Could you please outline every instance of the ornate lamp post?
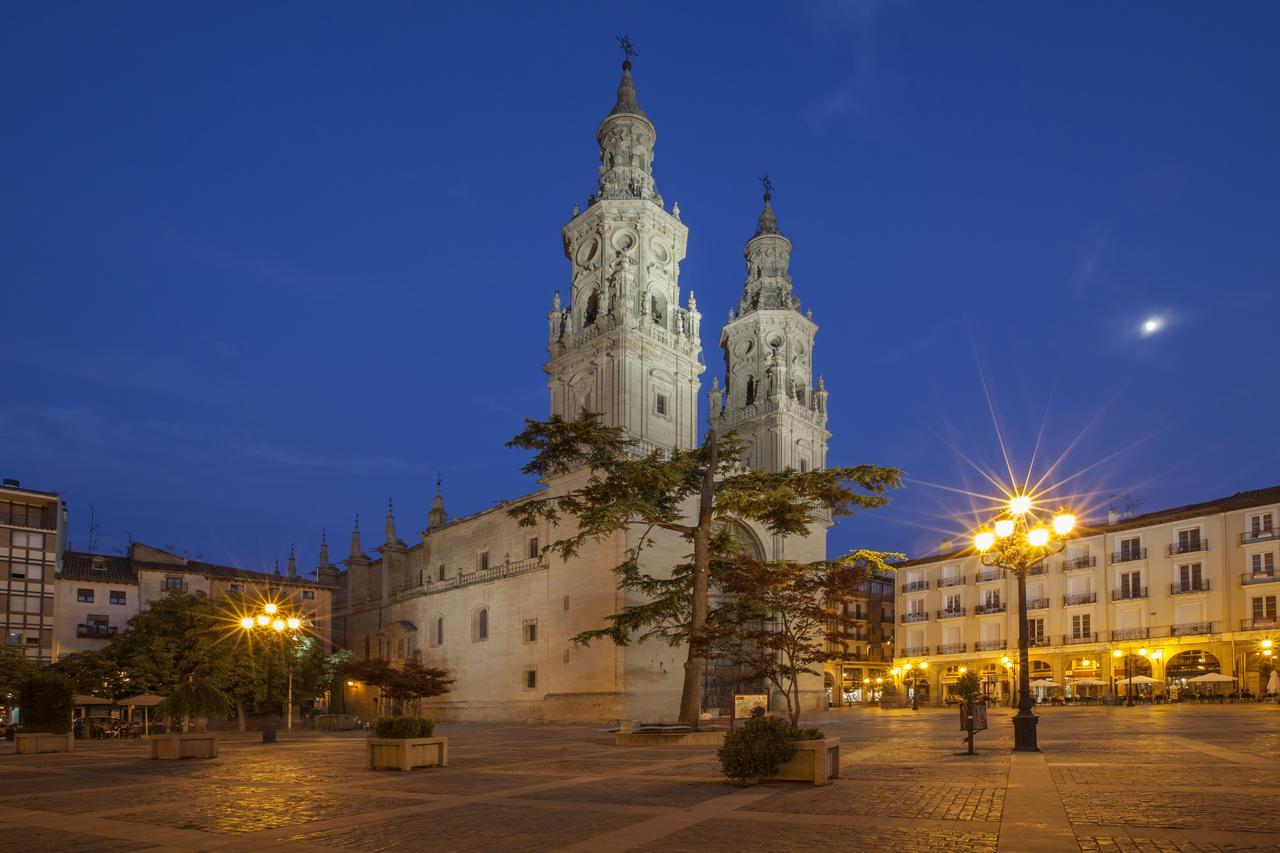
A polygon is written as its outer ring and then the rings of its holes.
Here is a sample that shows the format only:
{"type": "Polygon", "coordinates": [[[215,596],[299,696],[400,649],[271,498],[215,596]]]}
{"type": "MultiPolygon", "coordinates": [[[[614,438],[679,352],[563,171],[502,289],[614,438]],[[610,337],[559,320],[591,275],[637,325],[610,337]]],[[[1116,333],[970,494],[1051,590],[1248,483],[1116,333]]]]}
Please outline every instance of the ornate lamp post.
{"type": "Polygon", "coordinates": [[[1032,499],[1026,495],[1017,495],[1010,500],[1007,510],[995,519],[990,528],[983,527],[975,534],[974,543],[983,565],[1013,572],[1018,582],[1019,674],[1019,711],[1014,717],[1014,749],[1018,751],[1038,751],[1036,732],[1038,718],[1032,711],[1033,706],[1029,684],[1029,638],[1027,618],[1026,577],[1031,567],[1064,548],[1067,537],[1075,527],[1075,517],[1066,511],[1055,514],[1047,527],[1032,513],[1032,499]]]}
{"type": "Polygon", "coordinates": [[[240,627],[252,636],[256,632],[263,632],[267,642],[266,697],[268,720],[262,731],[262,743],[275,743],[277,731],[274,715],[273,702],[273,667],[275,644],[283,651],[283,639],[285,630],[298,631],[303,623],[297,616],[285,613],[277,603],[268,601],[262,605],[261,611],[254,615],[247,615],[240,619],[240,627]]]}

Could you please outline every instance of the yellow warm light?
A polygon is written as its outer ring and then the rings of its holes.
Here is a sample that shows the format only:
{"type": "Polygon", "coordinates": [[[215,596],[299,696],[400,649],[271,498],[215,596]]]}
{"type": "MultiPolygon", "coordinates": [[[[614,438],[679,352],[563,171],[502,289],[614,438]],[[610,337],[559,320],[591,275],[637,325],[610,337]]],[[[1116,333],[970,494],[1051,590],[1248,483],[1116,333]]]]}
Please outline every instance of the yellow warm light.
{"type": "Polygon", "coordinates": [[[875,684],[879,685],[883,683],[883,678],[878,676],[875,680],[875,684]]]}
{"type": "Polygon", "coordinates": [[[264,605],[264,612],[270,615],[277,613],[278,606],[273,602],[269,602],[264,605]]]}
{"type": "Polygon", "coordinates": [[[1085,658],[1081,660],[1081,667],[1086,668],[1090,667],[1091,663],[1090,659],[1085,658]]]}
{"type": "Polygon", "coordinates": [[[269,624],[270,620],[268,616],[259,614],[256,618],[256,621],[259,626],[266,626],[269,624]]]}
{"type": "Polygon", "coordinates": [[[281,619],[277,619],[273,621],[272,626],[273,630],[280,632],[284,630],[287,624],[281,619]]]}
{"type": "Polygon", "coordinates": [[[1157,650],[1151,653],[1150,658],[1154,660],[1159,660],[1162,656],[1162,650],[1157,650]]]}
{"type": "Polygon", "coordinates": [[[1006,666],[1009,666],[1011,662],[1009,657],[1005,656],[1001,658],[1001,662],[1006,666]]]}
{"type": "Polygon", "coordinates": [[[1015,529],[1015,522],[1011,519],[1003,518],[996,521],[994,526],[996,538],[1006,538],[1012,535],[1015,529]]]}
{"type": "Polygon", "coordinates": [[[927,661],[923,661],[919,663],[919,668],[923,670],[928,668],[928,663],[927,661]]]}
{"type": "Polygon", "coordinates": [[[248,630],[253,628],[255,624],[255,620],[251,617],[247,616],[240,619],[240,626],[244,629],[248,630]]]}
{"type": "Polygon", "coordinates": [[[1050,531],[1044,527],[1037,527],[1027,531],[1027,541],[1034,547],[1043,547],[1048,543],[1050,536],[1050,531]]]}
{"type": "Polygon", "coordinates": [[[959,673],[962,675],[967,673],[967,667],[963,666],[962,666],[960,667],[959,668],[959,673]]]}
{"type": "Polygon", "coordinates": [[[355,686],[355,682],[349,679],[346,683],[348,687],[353,687],[355,686]]]}
{"type": "Polygon", "coordinates": [[[896,676],[900,673],[900,669],[895,667],[890,670],[891,675],[896,676]]]}
{"type": "Polygon", "coordinates": [[[1076,522],[1075,516],[1069,513],[1060,513],[1053,518],[1052,523],[1054,532],[1061,536],[1067,535],[1074,529],[1076,522]]]}
{"type": "Polygon", "coordinates": [[[1032,505],[1032,501],[1030,497],[1026,495],[1020,495],[1012,498],[1009,502],[1009,511],[1015,515],[1023,515],[1030,511],[1032,505]]]}
{"type": "Polygon", "coordinates": [[[294,617],[287,618],[287,625],[290,630],[298,630],[301,624],[301,622],[298,618],[294,617]]]}
{"type": "Polygon", "coordinates": [[[975,539],[975,547],[977,551],[984,553],[990,549],[994,545],[995,539],[995,535],[992,531],[984,530],[976,534],[975,539]]]}
{"type": "Polygon", "coordinates": [[[1262,649],[1271,649],[1273,646],[1273,641],[1269,639],[1263,639],[1260,644],[1262,649]]]}
{"type": "Polygon", "coordinates": [[[1117,649],[1112,652],[1112,656],[1115,658],[1119,658],[1123,656],[1123,651],[1117,649]]]}

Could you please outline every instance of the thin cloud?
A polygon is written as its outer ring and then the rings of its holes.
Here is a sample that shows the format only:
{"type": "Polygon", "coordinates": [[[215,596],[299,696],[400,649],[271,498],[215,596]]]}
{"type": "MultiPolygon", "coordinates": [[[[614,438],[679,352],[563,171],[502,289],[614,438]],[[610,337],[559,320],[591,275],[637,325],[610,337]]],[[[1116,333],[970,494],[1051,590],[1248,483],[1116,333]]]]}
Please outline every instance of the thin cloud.
{"type": "Polygon", "coordinates": [[[1103,271],[1103,262],[1110,248],[1112,238],[1111,229],[1103,231],[1090,242],[1079,255],[1076,266],[1071,278],[1071,283],[1074,291],[1078,294],[1091,285],[1103,271]]]}

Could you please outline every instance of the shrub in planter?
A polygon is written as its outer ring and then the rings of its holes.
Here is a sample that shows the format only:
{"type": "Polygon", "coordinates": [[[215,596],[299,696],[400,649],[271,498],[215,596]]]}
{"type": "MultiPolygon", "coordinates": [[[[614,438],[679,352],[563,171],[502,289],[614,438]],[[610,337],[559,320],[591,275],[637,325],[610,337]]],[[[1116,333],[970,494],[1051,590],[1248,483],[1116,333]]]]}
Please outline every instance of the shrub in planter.
{"type": "Polygon", "coordinates": [[[765,717],[746,721],[742,726],[727,733],[723,744],[717,752],[725,776],[732,779],[747,780],[776,774],[780,765],[794,757],[796,750],[792,741],[823,739],[824,734],[818,729],[797,729],[787,719],[765,717]]]}
{"type": "Polygon", "coordinates": [[[18,690],[18,703],[21,709],[22,731],[61,734],[70,731],[73,695],[71,682],[63,676],[48,671],[31,676],[23,682],[18,690]]]}
{"type": "Polygon", "coordinates": [[[375,738],[401,739],[431,738],[434,728],[434,721],[430,718],[410,716],[396,716],[383,718],[377,721],[375,728],[375,738]]]}

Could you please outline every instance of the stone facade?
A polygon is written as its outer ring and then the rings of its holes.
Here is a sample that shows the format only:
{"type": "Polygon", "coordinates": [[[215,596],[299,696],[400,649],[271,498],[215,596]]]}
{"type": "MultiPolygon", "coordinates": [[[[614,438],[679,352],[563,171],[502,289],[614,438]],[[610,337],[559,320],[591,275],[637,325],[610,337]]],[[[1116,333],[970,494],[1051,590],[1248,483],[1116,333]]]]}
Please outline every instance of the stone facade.
{"type": "MultiPolygon", "coordinates": [[[[408,546],[398,538],[390,505],[377,555],[364,553],[358,518],[348,555],[339,569],[322,548],[318,578],[336,583],[334,635],[359,658],[412,659],[449,670],[456,681],[449,695],[428,701],[425,711],[438,718],[485,720],[674,720],[678,710],[686,649],[653,642],[617,647],[607,642],[578,647],[571,637],[605,624],[605,617],[634,601],[617,586],[614,570],[641,533],[635,529],[591,543],[569,562],[546,552],[545,547],[571,530],[521,527],[505,512],[514,502],[449,521],[439,486],[421,540],[408,546]]],[[[547,320],[550,413],[571,419],[587,408],[627,431],[642,451],[697,447],[702,427],[698,414],[701,374],[700,314],[692,292],[682,307],[678,276],[689,236],[675,205],[668,211],[652,174],[656,128],[639,104],[627,62],[614,106],[596,130],[600,151],[597,190],[562,229],[563,247],[570,266],[569,301],[555,293],[547,320]]],[[[735,395],[712,406],[715,426],[739,426],[755,444],[750,464],[770,471],[825,465],[825,388],[811,389],[811,352],[817,326],[797,309],[786,268],[791,242],[776,232],[757,233],[747,245],[749,275],[739,317],[720,339],[728,357],[743,339],[785,361],[785,368],[759,362],[762,389],[757,404],[735,395]]],[[[826,524],[804,537],[786,539],[743,527],[738,535],[759,557],[817,560],[826,557],[826,524]]],[[[658,574],[687,559],[691,545],[672,534],[661,534],[644,555],[647,569],[658,574]]],[[[386,708],[374,691],[353,682],[341,697],[348,711],[371,716],[386,708]]],[[[705,686],[707,710],[722,708],[730,687],[712,665],[705,686]]],[[[517,501],[563,493],[582,484],[585,471],[547,481],[542,490],[517,501]]],[[[803,684],[803,702],[808,709],[826,705],[820,676],[803,684]]]]}

